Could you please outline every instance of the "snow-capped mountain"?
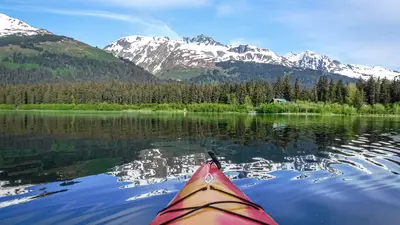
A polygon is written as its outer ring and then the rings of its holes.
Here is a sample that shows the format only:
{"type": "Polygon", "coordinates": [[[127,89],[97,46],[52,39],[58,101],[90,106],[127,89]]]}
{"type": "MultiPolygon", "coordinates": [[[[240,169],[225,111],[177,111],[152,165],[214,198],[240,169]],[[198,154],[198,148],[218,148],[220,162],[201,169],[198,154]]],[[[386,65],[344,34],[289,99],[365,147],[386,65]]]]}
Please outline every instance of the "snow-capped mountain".
{"type": "MultiPolygon", "coordinates": [[[[280,56],[271,50],[251,45],[236,45],[238,46],[226,45],[202,34],[192,38],[186,37],[179,40],[171,40],[167,37],[130,36],[121,38],[107,46],[103,49],[111,53],[115,56],[127,59],[155,74],[171,71],[178,69],[193,68],[217,68],[216,63],[228,61],[240,61],[272,64],[295,68],[310,69],[343,75],[354,78],[362,77],[366,79],[371,76],[392,79],[400,75],[400,72],[390,70],[380,67],[371,67],[360,65],[348,64],[344,64],[327,56],[308,51],[300,53],[291,53],[284,56],[280,56]]],[[[23,21],[16,19],[0,13],[0,37],[12,35],[27,36],[51,34],[49,31],[31,26],[23,21]]]]}
{"type": "Polygon", "coordinates": [[[39,35],[48,34],[52,34],[44,29],[40,29],[33,27],[22,21],[8,16],[0,13],[0,37],[9,36],[9,35],[28,36],[39,35]]]}
{"type": "Polygon", "coordinates": [[[327,71],[331,69],[331,68],[335,68],[341,65],[341,63],[326,56],[322,56],[315,53],[311,51],[306,51],[298,54],[294,53],[289,54],[283,57],[287,58],[290,62],[292,62],[294,66],[306,69],[321,70],[325,70],[327,71]]]}
{"type": "Polygon", "coordinates": [[[306,51],[301,53],[291,53],[285,56],[283,56],[296,66],[304,69],[308,69],[319,70],[343,75],[354,78],[358,78],[361,77],[365,79],[369,78],[371,76],[382,78],[394,79],[396,77],[400,75],[400,72],[390,70],[380,67],[370,67],[361,65],[349,64],[343,64],[324,55],[320,55],[311,51],[306,51]]]}
{"type": "Polygon", "coordinates": [[[380,67],[371,67],[359,65],[348,64],[344,64],[327,56],[321,55],[310,51],[306,51],[301,53],[291,53],[282,57],[268,49],[261,48],[251,45],[228,46],[216,41],[212,38],[204,35],[200,35],[193,38],[186,37],[181,40],[171,40],[165,37],[132,36],[124,37],[116,41],[105,47],[106,51],[110,52],[116,56],[127,59],[155,74],[170,70],[186,68],[214,68],[217,62],[230,61],[234,60],[273,64],[299,68],[316,70],[343,75],[354,78],[362,77],[367,78],[371,76],[392,79],[400,75],[400,72],[390,70],[380,67]]]}
{"type": "MultiPolygon", "coordinates": [[[[208,160],[208,156],[204,153],[198,153],[187,155],[183,155],[179,157],[168,157],[164,155],[164,151],[160,149],[145,149],[140,152],[142,159],[114,167],[108,174],[118,177],[118,182],[130,182],[130,184],[125,185],[121,188],[130,188],[147,185],[176,180],[183,182],[187,180],[202,164],[208,160]]],[[[233,163],[229,160],[223,157],[219,157],[223,172],[231,179],[256,178],[260,180],[275,178],[275,176],[268,173],[280,170],[294,170],[302,172],[319,171],[329,171],[333,175],[339,175],[341,172],[329,166],[336,160],[332,159],[320,158],[313,155],[300,155],[293,157],[285,157],[286,162],[277,162],[262,158],[252,158],[253,162],[239,163],[233,163]]]]}
{"type": "Polygon", "coordinates": [[[210,37],[200,35],[194,38],[184,38],[181,40],[171,40],[166,37],[131,36],[122,38],[111,44],[105,47],[105,50],[112,53],[118,57],[122,57],[129,60],[153,73],[158,73],[167,70],[181,68],[210,68],[215,67],[216,62],[235,60],[277,64],[290,65],[290,62],[284,58],[279,56],[275,53],[267,49],[258,48],[250,45],[228,46],[216,41],[210,37]]]}

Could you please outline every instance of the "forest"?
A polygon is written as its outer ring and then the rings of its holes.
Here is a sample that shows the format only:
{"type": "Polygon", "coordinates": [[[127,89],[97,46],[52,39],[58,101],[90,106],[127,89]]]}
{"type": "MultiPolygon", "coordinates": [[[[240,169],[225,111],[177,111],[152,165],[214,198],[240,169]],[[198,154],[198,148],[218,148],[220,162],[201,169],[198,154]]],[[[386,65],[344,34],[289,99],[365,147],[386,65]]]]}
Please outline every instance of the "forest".
{"type": "Polygon", "coordinates": [[[42,83],[82,82],[107,81],[118,80],[124,82],[151,82],[156,80],[155,77],[143,69],[131,63],[120,61],[109,61],[87,58],[83,58],[57,53],[44,52],[39,55],[27,56],[20,53],[15,53],[10,57],[4,58],[0,67],[0,82],[7,84],[42,83]]]}
{"type": "MultiPolygon", "coordinates": [[[[186,109],[190,111],[232,111],[247,112],[255,107],[262,112],[284,112],[288,111],[303,112],[302,107],[296,104],[297,109],[286,109],[291,104],[298,103],[311,105],[311,102],[315,103],[313,107],[319,107],[316,103],[325,105],[330,104],[342,105],[350,107],[342,110],[350,110],[346,113],[341,111],[337,114],[354,114],[359,110],[367,113],[376,111],[383,115],[388,111],[393,112],[392,104],[400,101],[400,80],[375,79],[371,77],[369,80],[359,80],[355,83],[346,83],[340,80],[336,81],[325,76],[321,77],[313,88],[302,88],[298,78],[292,86],[288,75],[279,78],[274,84],[264,81],[254,81],[243,83],[198,84],[177,82],[171,83],[133,83],[111,82],[85,83],[43,84],[0,85],[0,103],[5,108],[31,109],[32,105],[43,104],[53,104],[52,109],[71,109],[82,110],[86,109],[113,110],[122,110],[147,108],[164,109],[186,109]],[[284,98],[290,102],[287,104],[279,104],[272,109],[268,106],[273,98],[284,98]],[[85,107],[84,104],[95,105],[104,105],[101,107],[85,107]],[[165,106],[165,104],[175,104],[172,106],[165,106]],[[107,108],[107,104],[114,105],[107,108]],[[215,107],[219,109],[208,109],[215,107]],[[198,106],[189,106],[194,104],[198,106]]],[[[305,112],[321,113],[324,109],[314,110],[305,108],[305,112]]],[[[33,106],[33,109],[46,109],[46,107],[33,106]]],[[[332,110],[336,112],[335,106],[331,106],[332,110]]]]}

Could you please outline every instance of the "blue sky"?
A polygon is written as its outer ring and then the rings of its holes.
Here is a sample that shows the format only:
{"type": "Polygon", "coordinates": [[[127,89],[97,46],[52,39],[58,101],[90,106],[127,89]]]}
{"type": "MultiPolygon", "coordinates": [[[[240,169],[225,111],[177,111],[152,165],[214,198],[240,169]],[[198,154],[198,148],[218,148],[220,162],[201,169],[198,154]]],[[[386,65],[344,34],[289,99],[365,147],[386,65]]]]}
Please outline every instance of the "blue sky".
{"type": "Polygon", "coordinates": [[[399,13],[400,1],[396,0],[239,0],[1,0],[0,5],[0,12],[22,20],[34,26],[46,29],[54,33],[69,36],[93,45],[102,47],[123,36],[132,35],[144,35],[167,36],[175,39],[187,36],[191,37],[203,33],[223,43],[230,44],[247,43],[270,49],[280,54],[310,50],[327,55],[346,63],[351,63],[382,66],[400,70],[400,18],[399,13]]]}

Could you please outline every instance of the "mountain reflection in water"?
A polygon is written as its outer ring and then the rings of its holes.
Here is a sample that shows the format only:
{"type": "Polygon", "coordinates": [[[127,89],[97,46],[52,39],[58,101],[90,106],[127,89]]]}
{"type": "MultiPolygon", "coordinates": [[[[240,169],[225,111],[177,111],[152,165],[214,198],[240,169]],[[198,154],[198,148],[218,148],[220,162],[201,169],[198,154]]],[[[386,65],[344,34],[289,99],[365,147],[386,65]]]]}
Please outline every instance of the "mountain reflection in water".
{"type": "MultiPolygon", "coordinates": [[[[205,162],[209,159],[207,153],[200,153],[178,157],[164,158],[161,149],[147,149],[141,151],[140,155],[142,159],[133,161],[133,162],[114,167],[109,173],[117,177],[119,182],[131,182],[131,184],[123,187],[134,187],[138,186],[164,182],[168,180],[177,180],[181,182],[187,181],[194,172],[205,162]]],[[[233,163],[223,157],[218,157],[221,163],[223,172],[231,179],[253,178],[262,179],[269,179],[274,177],[268,173],[279,170],[295,170],[303,172],[308,171],[314,171],[323,170],[335,173],[339,173],[333,168],[329,168],[330,160],[326,159],[319,159],[312,155],[305,155],[294,157],[286,157],[287,162],[277,163],[261,158],[253,158],[252,162],[242,163],[233,163]]]]}
{"type": "Polygon", "coordinates": [[[139,224],[147,224],[155,215],[157,211],[165,206],[202,163],[209,159],[206,150],[215,151],[221,161],[224,173],[251,198],[261,205],[281,224],[397,224],[400,218],[396,213],[400,208],[400,120],[396,118],[293,116],[261,116],[204,114],[122,113],[75,114],[55,112],[39,113],[35,112],[17,113],[2,112],[0,116],[0,220],[10,224],[50,224],[125,223],[133,220],[139,224]],[[48,217],[49,210],[56,210],[48,217]]]}

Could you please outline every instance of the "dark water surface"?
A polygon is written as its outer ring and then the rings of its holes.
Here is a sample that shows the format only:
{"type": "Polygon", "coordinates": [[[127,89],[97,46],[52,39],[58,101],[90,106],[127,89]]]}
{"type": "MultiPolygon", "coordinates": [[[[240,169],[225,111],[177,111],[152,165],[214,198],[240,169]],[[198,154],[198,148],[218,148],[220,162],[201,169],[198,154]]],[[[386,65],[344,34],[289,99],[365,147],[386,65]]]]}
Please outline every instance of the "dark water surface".
{"type": "Polygon", "coordinates": [[[364,224],[400,225],[400,120],[395,118],[292,116],[263,116],[200,114],[125,113],[91,114],[87,113],[33,112],[1,112],[0,117],[0,224],[148,224],[155,216],[157,211],[165,207],[190,176],[207,158],[206,149],[213,149],[221,159],[224,171],[243,192],[260,205],[280,224],[364,224]]]}

